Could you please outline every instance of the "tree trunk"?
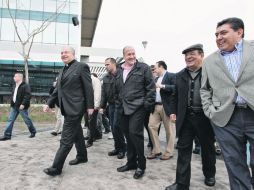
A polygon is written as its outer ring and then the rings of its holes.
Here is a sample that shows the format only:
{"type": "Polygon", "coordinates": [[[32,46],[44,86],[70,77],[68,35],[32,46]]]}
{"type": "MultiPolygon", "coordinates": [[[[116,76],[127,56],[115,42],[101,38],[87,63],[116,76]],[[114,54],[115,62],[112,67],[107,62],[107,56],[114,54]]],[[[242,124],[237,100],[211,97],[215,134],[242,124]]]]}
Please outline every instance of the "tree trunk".
{"type": "Polygon", "coordinates": [[[25,73],[25,81],[28,85],[29,84],[29,80],[28,67],[28,61],[25,57],[24,61],[25,73]]]}

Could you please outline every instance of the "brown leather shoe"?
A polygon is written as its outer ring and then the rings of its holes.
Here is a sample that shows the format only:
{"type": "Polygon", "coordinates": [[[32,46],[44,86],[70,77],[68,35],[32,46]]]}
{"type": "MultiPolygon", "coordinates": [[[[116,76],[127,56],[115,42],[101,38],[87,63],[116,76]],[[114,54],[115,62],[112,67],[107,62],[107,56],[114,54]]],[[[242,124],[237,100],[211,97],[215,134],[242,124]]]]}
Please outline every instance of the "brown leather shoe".
{"type": "Polygon", "coordinates": [[[155,159],[162,155],[161,151],[160,153],[150,153],[147,157],[147,159],[155,159]]]}
{"type": "Polygon", "coordinates": [[[173,155],[166,156],[168,155],[162,155],[160,159],[163,160],[168,160],[174,157],[173,156],[173,155]]]}

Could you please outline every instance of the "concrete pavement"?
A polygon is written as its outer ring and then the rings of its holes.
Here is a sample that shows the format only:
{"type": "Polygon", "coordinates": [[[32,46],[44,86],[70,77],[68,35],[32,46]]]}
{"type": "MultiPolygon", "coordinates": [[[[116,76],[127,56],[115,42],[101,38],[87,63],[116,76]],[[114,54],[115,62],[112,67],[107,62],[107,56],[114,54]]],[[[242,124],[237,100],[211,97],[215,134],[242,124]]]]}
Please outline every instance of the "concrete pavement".
{"type": "MultiPolygon", "coordinates": [[[[52,164],[56,151],[59,146],[59,136],[55,137],[51,135],[49,130],[54,125],[46,124],[36,124],[38,131],[35,138],[32,139],[28,138],[28,133],[20,129],[16,123],[14,130],[14,135],[11,140],[0,142],[0,190],[82,190],[160,190],[164,190],[166,186],[173,183],[175,179],[175,175],[177,152],[175,150],[175,156],[171,159],[166,161],[156,160],[147,160],[147,167],[146,172],[143,178],[139,180],[133,179],[134,170],[122,173],[117,172],[116,168],[126,163],[126,158],[121,160],[114,157],[108,157],[107,152],[113,149],[113,140],[108,140],[107,135],[104,135],[103,139],[96,141],[92,147],[88,148],[88,157],[89,161],[87,163],[74,166],[70,166],[68,162],[75,157],[76,153],[74,146],[67,159],[62,174],[56,177],[47,176],[43,171],[44,168],[48,167],[52,164]]],[[[229,190],[228,178],[224,163],[221,159],[217,159],[217,171],[216,178],[217,182],[214,188],[205,186],[203,182],[204,178],[202,172],[201,160],[199,155],[193,155],[192,166],[191,190],[229,190]]],[[[163,150],[165,145],[165,131],[162,127],[160,137],[163,150]]],[[[146,138],[145,147],[146,156],[148,154],[147,143],[146,138]]],[[[3,124],[1,124],[1,133],[3,130],[3,124]]]]}

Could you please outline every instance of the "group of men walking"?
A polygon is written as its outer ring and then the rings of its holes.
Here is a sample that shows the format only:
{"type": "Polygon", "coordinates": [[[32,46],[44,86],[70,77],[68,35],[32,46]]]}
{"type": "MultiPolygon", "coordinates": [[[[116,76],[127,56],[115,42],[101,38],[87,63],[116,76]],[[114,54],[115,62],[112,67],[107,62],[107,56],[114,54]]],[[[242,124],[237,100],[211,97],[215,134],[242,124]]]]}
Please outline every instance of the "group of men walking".
{"type": "MultiPolygon", "coordinates": [[[[216,182],[215,177],[216,170],[215,137],[221,148],[229,177],[231,190],[251,190],[254,181],[247,164],[246,151],[246,143],[250,142],[251,152],[251,158],[250,165],[253,170],[254,124],[254,76],[254,42],[244,40],[244,22],[238,18],[228,18],[218,23],[216,29],[216,42],[219,50],[204,59],[204,50],[202,44],[195,44],[183,50],[186,66],[183,70],[175,74],[167,72],[167,64],[163,61],[158,61],[155,66],[156,79],[154,78],[150,68],[147,64],[137,61],[134,47],[128,46],[124,47],[123,52],[124,63],[117,65],[115,59],[109,57],[105,61],[105,66],[108,73],[103,79],[100,107],[102,111],[108,106],[110,123],[114,139],[114,149],[107,154],[111,156],[116,156],[121,160],[127,152],[127,164],[117,168],[118,173],[131,170],[135,170],[133,177],[137,179],[143,177],[146,169],[146,158],[144,154],[144,122],[146,113],[150,112],[148,128],[153,147],[147,158],[153,159],[158,157],[162,160],[168,160],[175,156],[173,152],[175,137],[178,136],[177,147],[178,153],[175,183],[168,186],[165,190],[188,190],[190,185],[191,171],[191,158],[193,146],[193,140],[197,138],[201,146],[202,168],[204,176],[204,183],[208,186],[214,186],[216,182]],[[162,155],[158,133],[158,129],[162,120],[166,133],[166,148],[162,155]]],[[[66,158],[74,143],[77,150],[76,158],[68,163],[74,165],[88,161],[81,123],[82,118],[85,112],[91,117],[99,108],[94,106],[94,95],[91,77],[88,65],[80,63],[75,60],[75,50],[70,47],[64,47],[61,53],[61,57],[65,65],[59,75],[56,86],[43,110],[47,111],[57,103],[64,117],[64,121],[60,146],[51,167],[44,169],[45,173],[52,176],[60,175],[66,158]]],[[[7,140],[11,138],[12,127],[18,113],[21,113],[27,124],[31,133],[31,137],[35,136],[36,131],[27,116],[28,104],[24,95],[24,101],[18,101],[17,92],[29,92],[29,88],[16,81],[16,86],[13,93],[12,108],[4,136],[1,140],[7,140]]]]}

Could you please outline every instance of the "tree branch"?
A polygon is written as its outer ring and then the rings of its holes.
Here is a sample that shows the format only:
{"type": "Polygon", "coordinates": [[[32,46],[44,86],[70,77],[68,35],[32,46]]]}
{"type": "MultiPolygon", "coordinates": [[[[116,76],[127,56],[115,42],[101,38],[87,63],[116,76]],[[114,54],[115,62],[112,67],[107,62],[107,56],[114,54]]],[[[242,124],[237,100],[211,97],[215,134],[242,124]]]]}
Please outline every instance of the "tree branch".
{"type": "Polygon", "coordinates": [[[6,2],[9,14],[10,14],[11,19],[14,26],[15,32],[16,33],[18,37],[20,42],[21,42],[22,45],[24,45],[23,39],[22,41],[20,34],[19,36],[19,34],[17,26],[15,21],[11,13],[9,2],[9,0],[6,0],[6,2]]]}

